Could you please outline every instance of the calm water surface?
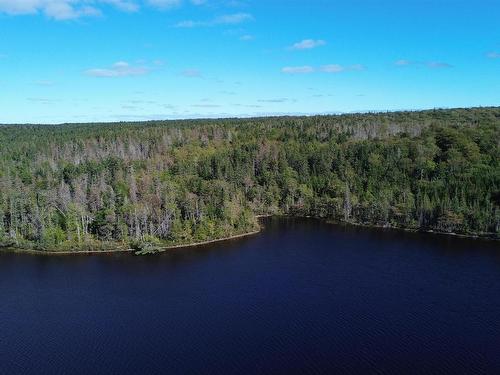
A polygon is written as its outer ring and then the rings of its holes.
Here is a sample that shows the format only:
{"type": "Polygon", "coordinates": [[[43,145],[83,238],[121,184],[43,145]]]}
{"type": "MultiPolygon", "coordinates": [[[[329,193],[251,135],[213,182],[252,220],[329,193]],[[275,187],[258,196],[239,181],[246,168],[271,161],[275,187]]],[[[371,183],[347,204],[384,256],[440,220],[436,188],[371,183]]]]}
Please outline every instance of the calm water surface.
{"type": "Polygon", "coordinates": [[[0,374],[89,374],[93,373],[126,374],[193,374],[394,373],[500,373],[500,246],[498,242],[462,239],[445,236],[338,226],[313,220],[291,219],[267,219],[265,230],[259,235],[226,243],[192,249],[182,249],[152,257],[135,257],[128,254],[92,256],[53,257],[0,254],[0,374]]]}

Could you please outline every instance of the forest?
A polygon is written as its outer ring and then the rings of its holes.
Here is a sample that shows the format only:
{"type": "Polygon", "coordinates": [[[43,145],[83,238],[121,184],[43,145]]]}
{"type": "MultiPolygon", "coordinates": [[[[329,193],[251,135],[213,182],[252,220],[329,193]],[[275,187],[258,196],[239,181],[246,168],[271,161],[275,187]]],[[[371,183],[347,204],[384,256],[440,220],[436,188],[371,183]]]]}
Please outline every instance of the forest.
{"type": "Polygon", "coordinates": [[[76,251],[89,249],[132,248],[146,253],[171,244],[185,244],[233,236],[258,229],[257,215],[284,215],[309,216],[347,223],[500,238],[500,107],[298,117],[282,117],[48,125],[0,125],[0,247],[58,251],[76,251]]]}

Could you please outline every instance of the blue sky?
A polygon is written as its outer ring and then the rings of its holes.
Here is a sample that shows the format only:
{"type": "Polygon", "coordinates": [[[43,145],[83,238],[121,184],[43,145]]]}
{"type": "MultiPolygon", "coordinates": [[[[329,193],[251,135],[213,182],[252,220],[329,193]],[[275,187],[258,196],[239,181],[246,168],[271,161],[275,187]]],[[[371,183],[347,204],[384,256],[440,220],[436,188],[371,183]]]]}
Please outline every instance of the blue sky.
{"type": "Polygon", "coordinates": [[[245,0],[0,0],[0,123],[45,123],[296,114],[307,114],[389,110],[500,105],[500,1],[496,0],[377,0],[328,1],[324,0],[257,1],[245,0]]]}

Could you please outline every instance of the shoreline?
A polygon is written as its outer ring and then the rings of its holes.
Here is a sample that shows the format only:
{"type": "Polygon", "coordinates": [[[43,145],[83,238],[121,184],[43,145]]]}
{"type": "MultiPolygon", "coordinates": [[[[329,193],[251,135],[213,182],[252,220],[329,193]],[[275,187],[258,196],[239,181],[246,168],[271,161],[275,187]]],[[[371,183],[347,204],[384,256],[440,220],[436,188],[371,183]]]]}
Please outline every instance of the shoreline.
{"type": "MultiPolygon", "coordinates": [[[[121,249],[120,248],[105,250],[86,250],[66,251],[68,250],[61,251],[47,250],[49,251],[17,248],[6,248],[0,250],[0,252],[28,254],[33,255],[45,255],[49,256],[56,255],[66,256],[77,255],[111,254],[116,253],[135,253],[139,251],[131,248],[121,249]]],[[[260,233],[262,229],[260,227],[258,230],[234,235],[227,237],[193,243],[179,244],[160,247],[157,249],[156,253],[160,253],[172,250],[184,248],[196,247],[210,244],[220,242],[246,237],[260,233]]]]}
{"type": "Polygon", "coordinates": [[[339,225],[350,225],[360,227],[378,229],[385,229],[392,230],[403,231],[411,233],[418,233],[429,234],[454,237],[468,239],[477,240],[500,241],[500,238],[494,237],[494,233],[466,234],[459,233],[453,232],[446,232],[437,230],[429,229],[425,229],[402,227],[390,225],[375,225],[362,223],[342,221],[337,221],[325,219],[319,219],[324,221],[329,224],[339,225]]]}
{"type": "MultiPolygon", "coordinates": [[[[393,226],[371,225],[361,223],[340,221],[331,220],[324,218],[317,218],[310,216],[296,216],[273,214],[263,214],[254,216],[258,219],[273,217],[298,218],[300,217],[321,220],[328,224],[341,225],[346,225],[378,229],[385,229],[409,232],[412,233],[422,233],[468,239],[477,240],[499,241],[500,239],[486,235],[469,235],[450,232],[443,232],[431,230],[427,230],[408,228],[393,226]]],[[[15,253],[35,255],[45,255],[49,256],[56,255],[64,256],[77,255],[86,255],[122,253],[137,253],[138,250],[130,248],[112,248],[105,250],[80,250],[70,251],[66,250],[62,251],[50,250],[45,251],[43,250],[27,249],[11,247],[0,248],[0,253],[15,253]]],[[[234,235],[227,237],[191,243],[179,244],[158,247],[154,253],[162,253],[171,250],[186,248],[195,247],[242,238],[258,234],[262,231],[262,225],[259,225],[259,229],[249,232],[234,235]]]]}

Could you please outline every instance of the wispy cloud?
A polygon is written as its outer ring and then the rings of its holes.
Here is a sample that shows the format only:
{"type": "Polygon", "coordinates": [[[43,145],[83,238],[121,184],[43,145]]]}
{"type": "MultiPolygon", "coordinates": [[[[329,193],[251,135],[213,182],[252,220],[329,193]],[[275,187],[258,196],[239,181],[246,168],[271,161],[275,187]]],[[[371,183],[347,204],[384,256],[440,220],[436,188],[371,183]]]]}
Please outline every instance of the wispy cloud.
{"type": "Polygon", "coordinates": [[[187,69],[181,72],[181,74],[182,76],[190,78],[200,78],[202,77],[202,73],[197,69],[187,69]]]}
{"type": "Polygon", "coordinates": [[[147,0],[148,5],[161,9],[168,9],[176,7],[181,5],[181,0],[147,0]]]}
{"type": "Polygon", "coordinates": [[[330,65],[325,65],[321,67],[320,71],[327,73],[338,73],[348,71],[360,71],[365,70],[365,66],[361,64],[357,64],[346,66],[341,65],[337,64],[328,64],[330,65]]]}
{"type": "Polygon", "coordinates": [[[335,95],[331,94],[313,94],[315,95],[311,95],[311,97],[316,98],[332,97],[335,95]]]}
{"type": "Polygon", "coordinates": [[[246,34],[247,35],[242,35],[239,39],[242,41],[251,41],[255,39],[256,38],[252,35],[246,34]]]}
{"type": "Polygon", "coordinates": [[[85,71],[86,75],[94,77],[109,78],[117,77],[138,76],[145,75],[151,70],[146,67],[142,66],[133,66],[126,62],[121,61],[115,63],[109,68],[95,68],[85,71]]]}
{"type": "Polygon", "coordinates": [[[490,52],[486,54],[487,57],[492,59],[496,59],[500,58],[500,52],[490,52]]]}
{"type": "Polygon", "coordinates": [[[289,47],[289,49],[294,50],[300,50],[311,49],[322,46],[326,45],[326,41],[322,40],[305,39],[301,41],[293,44],[293,45],[289,47]]]}
{"type": "Polygon", "coordinates": [[[283,67],[281,71],[286,74],[305,74],[312,73],[316,70],[311,66],[290,66],[286,67],[283,67]]]}
{"type": "Polygon", "coordinates": [[[245,0],[226,0],[225,3],[226,6],[231,7],[237,8],[241,7],[245,7],[249,5],[247,1],[245,0]]]}
{"type": "Polygon", "coordinates": [[[207,27],[211,27],[221,25],[235,25],[254,20],[254,18],[251,14],[247,13],[237,13],[231,14],[223,15],[207,21],[201,21],[187,20],[181,21],[174,25],[174,27],[181,28],[207,27]]]}
{"type": "Polygon", "coordinates": [[[54,82],[50,80],[38,80],[34,82],[34,83],[39,86],[46,86],[44,87],[53,86],[54,84],[54,82]]]}
{"type": "Polygon", "coordinates": [[[190,106],[196,108],[219,108],[223,106],[216,104],[194,104],[190,106]]]}
{"type": "Polygon", "coordinates": [[[412,62],[408,60],[404,59],[402,59],[395,61],[394,65],[395,64],[397,66],[407,66],[412,64],[412,62]]]}
{"type": "Polygon", "coordinates": [[[426,64],[429,68],[436,69],[451,68],[454,66],[450,64],[445,62],[436,62],[432,61],[434,62],[429,62],[426,64]]]}
{"type": "Polygon", "coordinates": [[[250,21],[254,19],[252,15],[247,13],[237,13],[233,14],[230,14],[221,16],[214,19],[214,23],[217,24],[239,24],[243,22],[250,21]]]}
{"type": "Polygon", "coordinates": [[[186,21],[181,21],[174,25],[175,27],[180,28],[191,28],[199,26],[201,26],[201,23],[190,20],[184,20],[186,21]]]}
{"type": "Polygon", "coordinates": [[[131,105],[122,105],[121,108],[125,110],[135,111],[142,110],[145,108],[137,106],[131,105]]]}
{"type": "Polygon", "coordinates": [[[233,103],[232,106],[246,108],[263,108],[263,106],[262,105],[250,104],[233,103]]]}
{"type": "MultiPolygon", "coordinates": [[[[66,20],[75,19],[88,16],[98,16],[102,15],[102,9],[106,6],[112,6],[120,11],[129,12],[138,12],[142,5],[160,10],[165,10],[178,7],[189,1],[186,0],[0,0],[0,13],[12,15],[30,15],[43,14],[48,17],[57,20],[66,20]]],[[[198,6],[207,3],[207,0],[190,0],[189,3],[198,6]]]]}
{"type": "Polygon", "coordinates": [[[305,74],[317,72],[332,73],[339,73],[349,71],[361,71],[366,69],[364,65],[360,64],[356,64],[345,66],[338,64],[327,64],[329,65],[324,65],[318,68],[310,66],[306,66],[286,67],[282,68],[281,72],[288,74],[305,74]]]}
{"type": "Polygon", "coordinates": [[[22,15],[44,13],[47,17],[59,20],[66,20],[78,18],[84,16],[97,16],[101,14],[100,10],[92,6],[90,6],[88,1],[78,0],[0,0],[0,12],[12,15],[22,15]]]}
{"type": "Polygon", "coordinates": [[[156,101],[148,100],[128,100],[123,103],[127,104],[138,105],[138,104],[143,105],[154,105],[158,103],[156,101]]]}
{"type": "Polygon", "coordinates": [[[59,100],[55,99],[43,98],[35,97],[32,97],[25,99],[31,102],[38,103],[46,105],[47,104],[53,104],[59,102],[59,100]]]}
{"type": "Polygon", "coordinates": [[[451,68],[454,66],[450,64],[445,62],[433,61],[423,62],[407,60],[408,59],[401,59],[394,62],[394,65],[399,67],[414,66],[424,66],[432,69],[436,69],[451,68]]]}
{"type": "Polygon", "coordinates": [[[331,65],[326,65],[321,67],[321,71],[329,73],[338,73],[344,71],[345,69],[344,67],[338,64],[329,64],[331,65]]]}
{"type": "Polygon", "coordinates": [[[296,100],[288,98],[275,98],[273,99],[264,99],[256,100],[260,103],[281,103],[292,102],[296,102],[296,100]]]}
{"type": "Polygon", "coordinates": [[[125,12],[135,12],[139,10],[139,6],[135,1],[129,0],[100,0],[100,2],[112,5],[116,7],[118,9],[125,12]]]}

